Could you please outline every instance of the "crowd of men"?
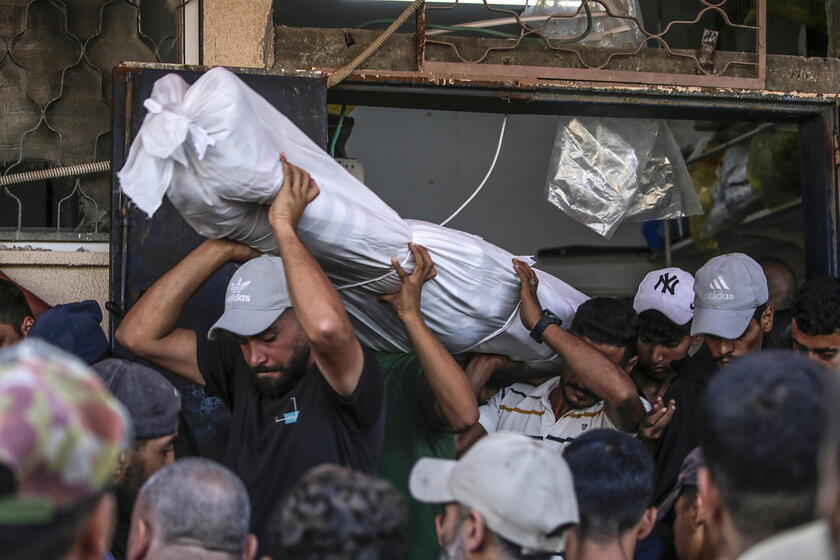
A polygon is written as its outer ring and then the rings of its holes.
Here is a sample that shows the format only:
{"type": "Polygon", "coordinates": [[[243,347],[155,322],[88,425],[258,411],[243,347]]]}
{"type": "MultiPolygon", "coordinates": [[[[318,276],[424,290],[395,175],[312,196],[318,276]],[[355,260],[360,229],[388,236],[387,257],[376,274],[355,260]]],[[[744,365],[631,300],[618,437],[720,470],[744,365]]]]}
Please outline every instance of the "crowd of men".
{"type": "Polygon", "coordinates": [[[740,560],[840,558],[840,406],[840,384],[835,367],[840,360],[840,278],[814,278],[798,288],[793,270],[777,259],[755,260],[740,252],[713,257],[693,275],[676,267],[653,271],[643,279],[632,302],[598,296],[581,305],[567,326],[539,304],[537,274],[521,260],[511,263],[521,282],[519,318],[534,339],[549,346],[562,360],[561,369],[544,378],[501,355],[452,356],[426,325],[420,305],[424,284],[436,276],[433,256],[422,246],[410,245],[414,267],[410,273],[394,261],[402,289],[379,298],[399,316],[414,350],[409,354],[375,354],[359,342],[337,291],[296,233],[298,220],[319,191],[306,172],[284,161],[284,183],[267,212],[283,261],[229,240],[206,240],[151,286],[120,321],[115,338],[135,359],[113,355],[99,324],[103,317],[95,301],[47,307],[12,282],[0,282],[0,557],[20,559],[284,559],[327,560],[564,558],[568,560],[740,560]],[[229,408],[231,417],[221,463],[198,457],[175,457],[182,397],[166,376],[136,359],[200,385],[229,408]],[[223,314],[205,334],[176,327],[187,301],[217,269],[230,262],[241,263],[228,284],[223,314]]]}

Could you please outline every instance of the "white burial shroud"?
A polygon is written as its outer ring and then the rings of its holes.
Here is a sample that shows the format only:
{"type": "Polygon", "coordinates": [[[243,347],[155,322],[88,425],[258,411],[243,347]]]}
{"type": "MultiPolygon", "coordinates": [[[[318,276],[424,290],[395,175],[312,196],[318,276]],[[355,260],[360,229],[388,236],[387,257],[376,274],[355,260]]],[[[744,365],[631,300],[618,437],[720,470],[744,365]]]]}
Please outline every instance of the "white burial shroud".
{"type": "MultiPolygon", "coordinates": [[[[377,301],[375,295],[397,291],[400,282],[389,261],[395,256],[409,272],[414,268],[408,242],[418,243],[429,249],[438,275],[424,286],[421,309],[430,328],[453,354],[469,351],[503,353],[514,359],[549,366],[556,358],[548,346],[533,341],[518,319],[519,281],[511,265],[512,254],[474,235],[422,221],[404,220],[276,109],[227,69],[212,68],[191,86],[174,73],[157,80],[150,98],[144,101],[147,113],[130,150],[127,162],[118,175],[123,192],[142,210],[152,216],[166,195],[188,223],[203,237],[236,239],[264,253],[279,254],[263,205],[271,203],[283,179],[278,157],[282,151],[290,162],[309,172],[322,192],[305,210],[299,226],[300,237],[339,290],[362,342],[376,351],[412,351],[405,333],[392,308],[377,301]]],[[[575,310],[588,297],[555,277],[538,270],[540,303],[570,325],[575,310]]]]}

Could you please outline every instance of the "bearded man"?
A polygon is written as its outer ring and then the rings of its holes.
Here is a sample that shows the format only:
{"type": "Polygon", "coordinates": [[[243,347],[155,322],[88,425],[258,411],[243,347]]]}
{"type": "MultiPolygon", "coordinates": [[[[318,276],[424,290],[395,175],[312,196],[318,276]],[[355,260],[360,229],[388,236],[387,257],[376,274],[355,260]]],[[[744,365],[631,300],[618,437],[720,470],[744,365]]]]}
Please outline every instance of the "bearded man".
{"type": "Polygon", "coordinates": [[[265,544],[270,516],[275,508],[311,467],[327,463],[337,464],[376,475],[384,441],[384,381],[375,356],[360,344],[335,288],[297,235],[296,228],[306,206],[320,193],[307,173],[283,160],[284,182],[267,212],[282,258],[258,255],[245,245],[226,240],[206,240],[152,286],[129,311],[116,333],[118,341],[132,352],[205,387],[208,394],[221,398],[231,411],[232,416],[224,463],[243,480],[252,501],[252,532],[265,544]],[[235,272],[227,288],[224,313],[204,337],[175,326],[188,298],[220,267],[230,261],[248,261],[235,272]]]}

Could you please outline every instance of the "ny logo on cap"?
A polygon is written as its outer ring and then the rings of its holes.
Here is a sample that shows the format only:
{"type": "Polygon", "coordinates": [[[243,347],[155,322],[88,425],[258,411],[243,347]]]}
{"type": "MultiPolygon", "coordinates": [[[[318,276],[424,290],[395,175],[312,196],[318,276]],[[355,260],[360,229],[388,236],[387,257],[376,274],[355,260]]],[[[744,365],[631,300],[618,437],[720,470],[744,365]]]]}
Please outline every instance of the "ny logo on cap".
{"type": "Polygon", "coordinates": [[[243,281],[242,278],[238,278],[237,281],[229,286],[230,295],[226,299],[226,303],[237,302],[250,302],[251,296],[240,293],[250,285],[251,281],[243,281]]]}
{"type": "Polygon", "coordinates": [[[658,280],[653,289],[656,291],[662,285],[661,292],[663,295],[667,292],[671,294],[671,295],[675,295],[675,289],[679,282],[679,278],[675,275],[672,276],[671,274],[667,272],[661,275],[660,275],[658,280]]]}

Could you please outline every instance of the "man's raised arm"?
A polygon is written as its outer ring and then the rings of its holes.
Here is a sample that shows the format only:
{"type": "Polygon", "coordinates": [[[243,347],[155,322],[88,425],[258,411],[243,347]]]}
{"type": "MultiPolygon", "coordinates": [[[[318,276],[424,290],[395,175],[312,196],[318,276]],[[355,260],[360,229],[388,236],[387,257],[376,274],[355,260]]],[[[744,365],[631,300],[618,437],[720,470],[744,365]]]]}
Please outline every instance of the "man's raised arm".
{"type": "MultiPolygon", "coordinates": [[[[542,339],[572,368],[578,373],[584,386],[604,401],[607,415],[617,428],[626,432],[635,432],[646,413],[636,388],[628,373],[610,360],[607,356],[585,341],[555,324],[551,324],[542,332],[542,339]]],[[[519,276],[521,284],[521,301],[520,316],[525,329],[532,330],[543,315],[537,295],[537,276],[531,267],[521,261],[514,259],[514,268],[519,276]]]]}
{"type": "Polygon", "coordinates": [[[132,307],[121,322],[115,333],[118,342],[133,353],[194,382],[203,385],[204,381],[197,364],[196,351],[196,333],[191,330],[174,328],[187,300],[218,268],[230,261],[245,261],[258,255],[255,251],[240,243],[227,240],[206,240],[151,286],[132,307]]]}
{"type": "Polygon", "coordinates": [[[327,381],[339,395],[348,398],[353,394],[360,379],[364,363],[364,354],[339,296],[329,279],[298,237],[296,228],[306,206],[319,195],[319,190],[307,172],[286,162],[285,158],[281,158],[284,173],[283,184],[267,212],[283,260],[289,295],[297,318],[309,341],[316,363],[327,381]]]}
{"type": "Polygon", "coordinates": [[[411,244],[409,247],[415,262],[415,270],[409,275],[394,258],[392,262],[401,280],[401,290],[393,294],[383,295],[378,298],[393,306],[404,327],[431,389],[434,395],[438,414],[450,429],[456,432],[465,431],[478,421],[478,411],[477,400],[465,373],[452,356],[425,323],[420,308],[422,287],[425,282],[432,279],[437,274],[428,251],[423,246],[411,244]]]}

